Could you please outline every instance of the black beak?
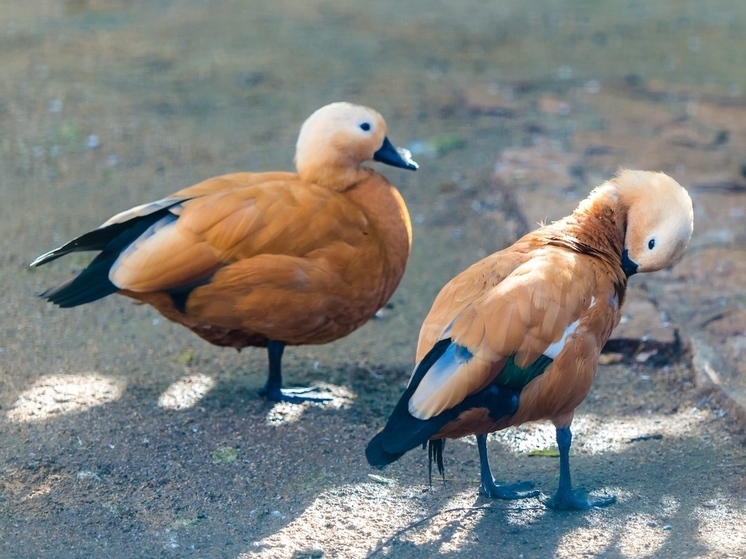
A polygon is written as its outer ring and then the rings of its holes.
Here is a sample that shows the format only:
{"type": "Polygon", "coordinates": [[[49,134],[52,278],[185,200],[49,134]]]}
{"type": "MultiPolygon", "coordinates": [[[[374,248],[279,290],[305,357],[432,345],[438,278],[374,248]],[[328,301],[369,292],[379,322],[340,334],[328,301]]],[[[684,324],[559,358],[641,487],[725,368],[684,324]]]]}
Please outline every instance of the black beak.
{"type": "Polygon", "coordinates": [[[638,265],[633,261],[629,257],[627,248],[623,251],[621,265],[622,263],[622,268],[627,277],[629,277],[637,273],[638,265]]]}
{"type": "Polygon", "coordinates": [[[411,159],[411,153],[406,148],[397,148],[391,143],[387,137],[384,137],[384,142],[380,149],[373,154],[373,160],[396,167],[412,170],[418,169],[418,164],[411,159]]]}

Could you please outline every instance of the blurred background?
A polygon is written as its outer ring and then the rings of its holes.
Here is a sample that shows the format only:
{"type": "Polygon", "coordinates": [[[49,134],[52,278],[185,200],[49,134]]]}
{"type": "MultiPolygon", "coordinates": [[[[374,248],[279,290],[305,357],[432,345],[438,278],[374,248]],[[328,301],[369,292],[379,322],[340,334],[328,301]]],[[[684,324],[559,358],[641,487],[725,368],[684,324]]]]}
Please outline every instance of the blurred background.
{"type": "MultiPolygon", "coordinates": [[[[427,503],[414,506],[406,485],[425,483],[424,457],[417,455],[400,467],[402,488],[369,482],[361,448],[382,423],[409,376],[419,325],[442,284],[474,261],[509,244],[538,222],[564,216],[597,184],[623,167],[666,171],[688,188],[695,202],[695,236],[682,262],[672,269],[631,283],[628,313],[617,335],[629,341],[607,359],[607,367],[632,367],[645,395],[685,391],[651,430],[664,434],[660,462],[648,466],[657,473],[678,444],[681,456],[697,455],[683,474],[712,490],[699,476],[713,454],[720,457],[721,498],[675,495],[684,505],[666,509],[664,488],[642,516],[622,500],[593,544],[581,516],[560,523],[564,536],[534,534],[517,543],[488,516],[447,545],[426,536],[393,556],[416,557],[459,552],[476,555],[509,545],[516,557],[575,556],[569,541],[586,542],[578,554],[629,557],[733,557],[746,555],[742,445],[736,442],[746,403],[746,296],[743,289],[746,239],[746,5],[738,1],[547,0],[275,1],[231,0],[5,0],[0,13],[0,452],[0,537],[9,557],[75,556],[162,556],[363,557],[405,523],[433,512],[427,503]],[[421,167],[416,173],[379,168],[402,192],[414,221],[414,247],[406,277],[380,320],[329,346],[290,349],[285,360],[288,385],[326,381],[340,394],[340,408],[271,409],[256,397],[266,366],[264,350],[233,352],[212,347],[152,312],[116,297],[67,312],[45,304],[34,295],[84,266],[88,256],[76,255],[39,270],[26,267],[34,257],[104,222],[109,216],[209,177],[235,171],[291,170],[298,128],[313,110],[338,99],[369,105],[384,114],[392,143],[409,148],[421,167]],[[690,535],[681,542],[660,529],[672,514],[690,535]],[[651,365],[671,368],[677,376],[659,380],[651,365]],[[338,520],[340,505],[367,511],[338,520]],[[312,465],[296,452],[314,446],[312,465]],[[486,527],[498,536],[475,543],[486,527]],[[623,533],[648,543],[640,550],[623,533]]],[[[601,408],[588,408],[588,418],[651,411],[635,385],[622,383],[600,388],[601,408]]],[[[550,431],[529,431],[521,441],[502,439],[504,452],[554,445],[550,431]]],[[[613,451],[613,434],[580,452],[590,457],[613,451]]],[[[552,462],[537,474],[548,491],[554,484],[552,462]]],[[[620,454],[616,464],[639,465],[639,454],[620,454]]],[[[599,486],[618,473],[606,460],[599,486]]],[[[604,420],[588,419],[587,436],[604,420]]],[[[477,475],[473,462],[462,475],[477,475]]]]}

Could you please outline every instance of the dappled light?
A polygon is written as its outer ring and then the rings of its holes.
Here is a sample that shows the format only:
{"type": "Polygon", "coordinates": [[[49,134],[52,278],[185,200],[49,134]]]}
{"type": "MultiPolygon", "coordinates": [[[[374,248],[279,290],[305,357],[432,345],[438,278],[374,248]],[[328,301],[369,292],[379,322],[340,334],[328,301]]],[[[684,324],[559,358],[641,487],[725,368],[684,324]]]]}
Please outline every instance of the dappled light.
{"type": "MultiPolygon", "coordinates": [[[[643,559],[661,556],[668,540],[676,533],[671,525],[667,524],[679,508],[679,503],[669,495],[660,500],[660,504],[651,511],[634,513],[622,519],[609,519],[603,512],[595,512],[591,518],[592,527],[578,527],[563,535],[557,546],[556,557],[569,559],[589,554],[602,555],[611,547],[615,548],[622,557],[629,559],[643,559]]],[[[724,504],[709,503],[696,509],[692,514],[699,522],[697,534],[707,548],[714,550],[725,550],[733,556],[742,556],[746,550],[746,535],[740,529],[745,519],[744,513],[724,504]]]]}
{"type": "Polygon", "coordinates": [[[10,498],[20,503],[26,503],[32,505],[36,502],[41,501],[47,496],[57,489],[63,478],[61,474],[55,473],[51,474],[45,479],[33,484],[24,483],[24,473],[23,469],[15,468],[7,468],[2,471],[2,475],[0,476],[2,489],[4,490],[4,498],[10,498]]]}
{"type": "Polygon", "coordinates": [[[706,503],[696,509],[693,514],[699,521],[699,528],[697,532],[697,537],[710,548],[714,550],[722,550],[734,557],[746,557],[746,532],[742,528],[746,521],[746,513],[742,510],[738,510],[719,500],[706,503]]]}
{"type": "Polygon", "coordinates": [[[103,405],[119,399],[125,386],[125,382],[118,379],[103,376],[95,372],[81,374],[65,375],[51,375],[43,377],[37,381],[20,395],[7,415],[8,419],[13,422],[31,422],[48,420],[66,414],[84,411],[93,407],[103,405]]]}
{"type": "MultiPolygon", "coordinates": [[[[746,2],[525,0],[438,2],[231,1],[5,0],[0,4],[0,170],[0,293],[0,559],[166,558],[171,559],[746,559],[746,64],[746,2]],[[665,242],[655,225],[667,212],[635,211],[610,203],[588,237],[571,227],[545,243],[520,243],[507,259],[492,257],[538,227],[569,215],[590,192],[623,168],[664,172],[686,188],[693,202],[694,234],[679,261],[652,274],[632,273],[635,258],[684,246],[665,242]],[[400,158],[410,151],[418,170],[386,165],[395,152],[373,145],[357,183],[338,191],[294,175],[300,127],[314,110],[336,101],[369,105],[387,121],[386,136],[400,158]],[[562,511],[546,507],[559,488],[560,460],[555,427],[549,419],[489,433],[487,453],[497,484],[533,484],[532,497],[509,501],[483,495],[480,456],[474,434],[445,442],[442,473],[417,441],[437,436],[441,420],[482,432],[505,425],[502,413],[563,420],[572,407],[571,486],[615,503],[586,511],[583,498],[559,500],[582,510],[562,511]],[[397,460],[378,470],[367,450],[409,387],[422,332],[457,343],[421,344],[445,379],[457,369],[460,388],[493,387],[423,427],[416,420],[392,431],[380,457],[397,460]],[[394,268],[374,251],[346,260],[353,248],[393,232],[407,273],[357,297],[353,278],[321,298],[313,287],[338,275],[376,280],[394,268]],[[358,206],[325,219],[340,197],[391,195],[380,175],[401,194],[372,222],[358,206]],[[340,323],[343,337],[331,342],[339,316],[363,307],[382,308],[373,320],[340,323]],[[512,342],[553,355],[519,371],[512,342]],[[436,299],[454,313],[437,328],[426,318],[436,299]],[[473,282],[437,295],[454,277],[471,268],[473,282]],[[535,250],[563,263],[523,267],[535,250]],[[470,372],[498,356],[479,383],[470,372]],[[288,204],[305,219],[275,219],[288,204]],[[257,199],[261,176],[277,187],[257,199]],[[292,250],[284,256],[278,238],[290,233],[292,250]],[[588,322],[564,323],[588,306],[588,322]],[[169,247],[165,258],[135,257],[169,247]],[[132,219],[99,227],[112,214],[132,219]],[[42,253],[47,266],[29,266],[42,253]],[[453,417],[471,405],[485,408],[453,417]],[[598,370],[588,366],[601,350],[598,370]],[[499,378],[502,358],[510,374],[499,378]]],[[[307,148],[321,175],[338,171],[324,155],[331,127],[307,148]]],[[[350,121],[350,138],[377,136],[384,130],[368,118],[350,121]]],[[[347,152],[356,142],[341,140],[330,147],[347,152]]]]}
{"type": "Polygon", "coordinates": [[[327,401],[319,402],[312,402],[308,401],[298,404],[285,402],[281,402],[274,404],[267,414],[265,422],[270,425],[278,426],[290,424],[297,422],[311,407],[317,407],[327,409],[344,409],[350,406],[357,396],[354,392],[343,386],[336,385],[325,383],[316,383],[318,390],[312,394],[329,399],[327,401]]]}
{"type": "Polygon", "coordinates": [[[675,515],[681,508],[681,504],[679,500],[674,497],[670,495],[664,495],[660,501],[660,514],[665,517],[670,517],[675,515]]]}
{"type": "Polygon", "coordinates": [[[209,391],[214,386],[215,382],[213,378],[203,374],[195,374],[180,379],[169,386],[158,399],[158,403],[159,407],[167,409],[177,410],[190,408],[196,405],[209,391]]]}
{"type": "Polygon", "coordinates": [[[505,514],[507,523],[512,526],[522,526],[526,527],[531,525],[548,514],[549,509],[543,506],[534,506],[532,507],[518,508],[506,510],[505,514]]]}
{"type": "Polygon", "coordinates": [[[60,476],[56,475],[57,476],[50,476],[50,478],[41,483],[38,487],[34,487],[24,495],[21,497],[20,502],[24,502],[45,496],[52,492],[55,485],[59,480],[60,476]]]}
{"type": "MultiPolygon", "coordinates": [[[[710,410],[695,408],[685,408],[673,414],[654,414],[610,417],[587,413],[577,415],[572,425],[574,439],[573,450],[593,455],[608,452],[622,452],[633,442],[654,438],[690,436],[702,422],[706,421],[713,416],[710,410]]],[[[556,447],[555,427],[547,421],[519,426],[496,433],[490,436],[514,453],[528,453],[556,447]]]]}
{"type": "Polygon", "coordinates": [[[10,499],[26,505],[32,507],[43,501],[49,495],[59,490],[62,483],[64,483],[64,475],[57,473],[52,473],[45,479],[33,484],[30,484],[24,481],[24,470],[28,470],[28,463],[25,468],[8,468],[2,471],[0,486],[3,490],[3,498],[10,499]]]}
{"type": "Polygon", "coordinates": [[[558,543],[555,555],[558,559],[575,559],[582,556],[594,556],[602,554],[609,546],[612,542],[613,534],[607,527],[597,526],[592,527],[579,527],[563,535],[558,543]]]}
{"type": "Polygon", "coordinates": [[[648,514],[636,513],[626,519],[620,529],[618,548],[623,557],[633,559],[640,559],[648,557],[656,557],[660,549],[670,536],[671,532],[663,529],[660,519],[648,514]]]}
{"type": "Polygon", "coordinates": [[[238,559],[284,559],[296,555],[293,550],[300,548],[308,551],[324,549],[330,534],[334,534],[335,546],[347,549],[348,557],[363,557],[367,553],[363,550],[353,548],[361,534],[367,534],[372,542],[389,536],[414,513],[421,512],[421,504],[415,499],[416,491],[406,491],[408,499],[401,501],[402,490],[394,486],[369,483],[355,484],[330,489],[322,493],[299,515],[291,522],[284,526],[278,522],[278,529],[271,535],[255,543],[253,549],[242,555],[238,559]]]}
{"type": "Polygon", "coordinates": [[[474,531],[488,511],[481,509],[475,509],[473,513],[467,514],[469,508],[475,507],[475,501],[479,498],[473,488],[456,494],[439,507],[440,514],[436,516],[422,528],[421,532],[402,537],[410,540],[416,545],[422,545],[435,542],[439,553],[444,554],[461,552],[464,547],[477,541],[474,531]]]}

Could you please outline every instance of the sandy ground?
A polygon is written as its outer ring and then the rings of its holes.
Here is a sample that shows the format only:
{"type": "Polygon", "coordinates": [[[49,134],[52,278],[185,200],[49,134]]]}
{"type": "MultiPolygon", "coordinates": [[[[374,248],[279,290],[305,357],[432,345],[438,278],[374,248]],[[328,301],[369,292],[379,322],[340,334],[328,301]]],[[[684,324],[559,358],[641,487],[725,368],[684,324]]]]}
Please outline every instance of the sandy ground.
{"type": "MultiPolygon", "coordinates": [[[[165,557],[232,558],[483,557],[746,558],[746,488],[743,423],[719,396],[697,389],[703,343],[724,359],[737,380],[744,354],[744,191],[741,171],[746,140],[746,68],[733,57],[745,47],[746,10],[737,2],[661,2],[654,5],[545,1],[528,10],[523,2],[376,2],[163,2],[11,0],[0,13],[0,216],[0,558],[165,557]],[[285,360],[287,385],[321,384],[336,397],[330,405],[272,406],[255,395],[265,378],[264,350],[236,352],[214,348],[150,310],[116,297],[65,312],[44,303],[34,295],[87,263],[86,256],[74,256],[36,271],[26,266],[35,256],[98,224],[114,213],[213,175],[236,170],[290,169],[298,126],[313,109],[338,98],[369,104],[387,117],[392,142],[411,147],[422,168],[416,173],[382,169],[402,190],[414,218],[415,244],[406,277],[381,317],[334,345],[288,349],[285,360]],[[426,453],[414,451],[381,473],[368,468],[362,452],[407,383],[420,323],[440,286],[469,263],[513,241],[525,227],[566,214],[596,183],[622,166],[665,170],[692,189],[698,223],[690,252],[671,270],[632,280],[626,317],[616,336],[648,343],[631,354],[606,354],[594,390],[575,416],[572,464],[575,483],[619,499],[611,508],[580,513],[548,512],[537,499],[495,503],[478,495],[478,456],[472,438],[448,443],[445,479],[428,484],[426,453]]],[[[502,480],[530,479],[547,495],[557,488],[554,429],[541,423],[495,435],[489,440],[493,471],[502,480]]]]}

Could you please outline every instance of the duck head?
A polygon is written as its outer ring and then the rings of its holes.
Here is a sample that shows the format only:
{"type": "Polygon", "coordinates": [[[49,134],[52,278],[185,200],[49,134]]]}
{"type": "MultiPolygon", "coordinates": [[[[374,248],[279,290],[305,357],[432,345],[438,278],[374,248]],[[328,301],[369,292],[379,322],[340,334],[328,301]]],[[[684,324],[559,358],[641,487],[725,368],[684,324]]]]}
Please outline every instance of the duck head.
{"type": "Polygon", "coordinates": [[[631,170],[623,170],[612,181],[616,183],[619,199],[627,209],[627,225],[622,262],[623,269],[627,276],[640,272],[653,272],[671,265],[679,258],[690,241],[693,230],[693,208],[691,198],[685,189],[670,177],[662,173],[631,170]]]}
{"type": "Polygon", "coordinates": [[[387,126],[382,116],[376,111],[367,107],[344,102],[338,102],[324,106],[313,113],[305,122],[301,128],[296,147],[295,165],[300,178],[306,181],[342,190],[359,180],[361,163],[373,160],[393,166],[413,170],[419,167],[412,159],[408,150],[395,147],[386,136],[387,126]]]}

